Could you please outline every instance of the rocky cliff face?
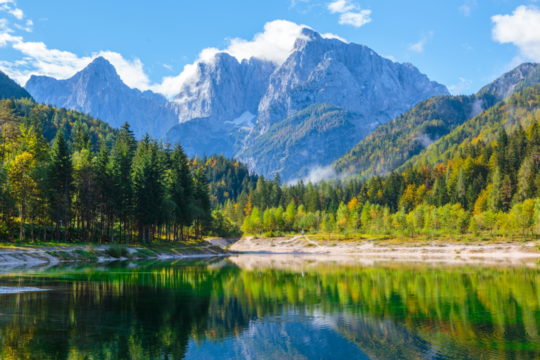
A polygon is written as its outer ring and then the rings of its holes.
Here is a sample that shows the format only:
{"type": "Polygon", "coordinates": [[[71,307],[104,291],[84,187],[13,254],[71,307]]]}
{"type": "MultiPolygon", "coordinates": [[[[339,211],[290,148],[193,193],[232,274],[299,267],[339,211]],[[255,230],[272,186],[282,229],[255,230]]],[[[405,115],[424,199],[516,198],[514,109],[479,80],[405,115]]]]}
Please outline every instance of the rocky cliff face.
{"type": "Polygon", "coordinates": [[[395,63],[378,55],[372,50],[365,46],[354,44],[348,44],[336,39],[324,39],[317,33],[308,29],[304,29],[301,36],[296,42],[292,54],[270,77],[270,84],[258,108],[259,115],[257,121],[258,131],[263,132],[273,123],[283,120],[309,105],[320,103],[330,103],[349,111],[361,114],[370,122],[384,123],[394,118],[403,112],[408,110],[418,102],[434,95],[449,95],[446,87],[430,80],[410,64],[395,63]]]}
{"type": "Polygon", "coordinates": [[[26,90],[39,102],[84,112],[107,122],[114,127],[120,127],[125,121],[129,122],[136,136],[141,138],[146,132],[155,137],[159,137],[177,122],[174,112],[169,109],[167,99],[161,95],[148,91],[142,92],[137,89],[132,89],[123,83],[113,66],[106,59],[98,57],[84,69],[67,80],[59,80],[44,76],[32,76],[25,85],[26,90]]]}
{"type": "Polygon", "coordinates": [[[540,83],[540,64],[534,63],[523,63],[513,70],[506,73],[491,83],[483,87],[479,92],[479,94],[484,94],[489,93],[495,95],[498,101],[499,101],[508,97],[513,93],[520,90],[525,87],[534,85],[540,83]]]}
{"type": "Polygon", "coordinates": [[[261,99],[268,86],[270,76],[276,66],[270,62],[253,58],[249,60],[244,60],[240,63],[237,59],[226,53],[217,53],[212,62],[202,62],[197,64],[197,72],[193,78],[185,82],[178,95],[174,97],[171,105],[177,114],[180,123],[199,118],[209,118],[216,125],[220,126],[227,123],[232,123],[247,111],[255,115],[261,99]]]}

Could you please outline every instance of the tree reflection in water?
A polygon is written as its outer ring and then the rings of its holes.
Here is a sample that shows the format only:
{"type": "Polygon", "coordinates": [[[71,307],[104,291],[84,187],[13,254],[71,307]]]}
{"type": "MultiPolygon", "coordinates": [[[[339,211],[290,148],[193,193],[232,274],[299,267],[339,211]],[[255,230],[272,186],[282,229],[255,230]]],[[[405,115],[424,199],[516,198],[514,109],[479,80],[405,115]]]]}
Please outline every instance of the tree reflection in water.
{"type": "Polygon", "coordinates": [[[522,266],[435,265],[423,263],[385,263],[364,264],[355,258],[333,261],[327,257],[259,257],[243,255],[226,259],[130,264],[124,263],[90,266],[59,266],[41,270],[15,271],[0,275],[0,286],[31,286],[50,289],[50,291],[0,295],[0,359],[176,359],[204,357],[243,358],[247,356],[262,358],[339,358],[346,354],[350,358],[416,359],[421,358],[467,358],[476,359],[507,358],[532,359],[540,357],[540,275],[537,268],[522,266]]]}

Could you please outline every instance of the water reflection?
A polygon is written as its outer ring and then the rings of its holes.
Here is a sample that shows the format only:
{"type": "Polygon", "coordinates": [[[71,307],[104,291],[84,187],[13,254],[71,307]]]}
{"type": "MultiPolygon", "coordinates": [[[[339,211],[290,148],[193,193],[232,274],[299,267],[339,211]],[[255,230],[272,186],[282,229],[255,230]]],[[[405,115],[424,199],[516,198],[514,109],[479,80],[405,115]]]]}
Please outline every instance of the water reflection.
{"type": "Polygon", "coordinates": [[[51,291],[0,295],[0,359],[211,359],[215,358],[396,359],[438,358],[477,359],[507,358],[532,359],[540,357],[540,275],[537,267],[411,263],[369,263],[357,258],[270,256],[238,256],[230,258],[135,264],[121,263],[94,266],[73,264],[48,268],[11,271],[0,275],[0,286],[20,286],[46,288],[51,291]]]}

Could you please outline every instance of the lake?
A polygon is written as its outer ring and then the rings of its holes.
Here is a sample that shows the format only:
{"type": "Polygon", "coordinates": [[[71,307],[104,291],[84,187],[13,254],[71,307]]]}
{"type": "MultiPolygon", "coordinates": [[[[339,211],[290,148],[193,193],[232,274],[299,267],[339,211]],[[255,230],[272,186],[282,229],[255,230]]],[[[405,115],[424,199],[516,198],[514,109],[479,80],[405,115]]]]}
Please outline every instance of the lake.
{"type": "Polygon", "coordinates": [[[0,274],[0,287],[33,287],[48,290],[0,295],[0,359],[534,359],[540,357],[540,272],[537,265],[495,265],[382,261],[378,262],[354,257],[240,255],[227,258],[203,258],[165,262],[93,264],[68,264],[39,269],[4,269],[0,274]]]}

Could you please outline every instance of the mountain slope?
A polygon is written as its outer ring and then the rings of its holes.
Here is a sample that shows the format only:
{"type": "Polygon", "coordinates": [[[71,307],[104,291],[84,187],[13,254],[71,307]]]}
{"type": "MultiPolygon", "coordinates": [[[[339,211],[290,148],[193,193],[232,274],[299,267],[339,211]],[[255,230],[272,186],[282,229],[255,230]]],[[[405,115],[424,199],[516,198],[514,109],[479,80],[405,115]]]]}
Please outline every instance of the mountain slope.
{"type": "Polygon", "coordinates": [[[443,137],[428,147],[425,151],[409,160],[407,164],[411,164],[416,167],[424,165],[433,165],[447,161],[455,156],[456,152],[460,151],[470,145],[474,145],[479,142],[490,143],[494,141],[497,135],[501,130],[505,129],[509,132],[514,132],[519,125],[526,129],[534,123],[540,122],[540,84],[533,87],[527,87],[513,94],[507,99],[499,102],[494,106],[456,128],[447,135],[443,137]]]}
{"type": "Polygon", "coordinates": [[[505,74],[491,83],[483,87],[478,93],[479,94],[491,93],[495,95],[498,102],[509,97],[513,93],[527,87],[533,86],[540,83],[540,64],[534,63],[523,63],[515,69],[505,74]]]}
{"type": "Polygon", "coordinates": [[[47,141],[52,142],[57,133],[58,129],[62,129],[67,139],[73,140],[75,135],[75,129],[78,123],[87,131],[94,146],[94,150],[99,149],[99,144],[104,140],[109,146],[114,142],[116,130],[106,123],[91,116],[78,111],[70,110],[63,108],[57,108],[50,106],[36,103],[32,100],[28,99],[19,99],[11,102],[11,107],[14,109],[17,116],[29,118],[36,114],[39,114],[39,125],[43,134],[47,141]]]}
{"type": "Polygon", "coordinates": [[[328,104],[319,104],[310,106],[285,120],[272,125],[243,155],[252,170],[260,174],[271,174],[278,171],[283,179],[304,178],[314,167],[327,165],[344,153],[359,139],[372,129],[365,129],[358,125],[362,118],[337,106],[328,104]]]}
{"type": "Polygon", "coordinates": [[[146,132],[155,137],[159,137],[177,122],[175,114],[166,106],[168,102],[163,96],[149,91],[142,92],[137,89],[132,89],[123,83],[113,66],[104,58],[98,57],[84,69],[67,80],[58,80],[45,76],[32,76],[24,86],[37,102],[49,104],[59,107],[84,112],[101,119],[113,127],[120,127],[124,122],[128,121],[137,137],[142,137],[146,132]]]}
{"type": "Polygon", "coordinates": [[[345,155],[336,161],[333,166],[338,173],[344,173],[366,179],[372,176],[386,174],[396,169],[413,157],[421,153],[425,148],[468,120],[496,104],[500,99],[525,86],[539,80],[540,65],[536,64],[525,63],[480,90],[478,94],[469,96],[439,96],[421,102],[408,112],[388,123],[380,126],[371,134],[356,145],[345,155]]]}
{"type": "Polygon", "coordinates": [[[450,95],[446,87],[430,80],[410,64],[399,64],[380,56],[366,46],[350,43],[346,43],[336,39],[324,39],[315,30],[303,29],[300,37],[296,40],[293,51],[287,60],[271,74],[269,87],[260,103],[258,111],[257,127],[264,132],[273,123],[280,121],[313,104],[326,103],[337,105],[345,110],[360,114],[374,122],[384,123],[394,118],[403,112],[408,110],[418,102],[435,95],[450,95]]]}
{"type": "Polygon", "coordinates": [[[1,71],[0,72],[0,99],[8,99],[13,98],[17,99],[28,98],[32,98],[32,96],[23,88],[1,71]]]}

